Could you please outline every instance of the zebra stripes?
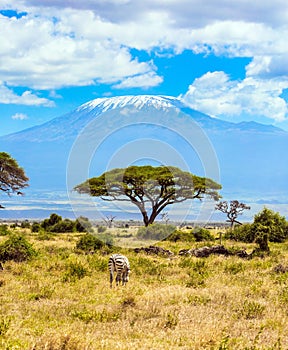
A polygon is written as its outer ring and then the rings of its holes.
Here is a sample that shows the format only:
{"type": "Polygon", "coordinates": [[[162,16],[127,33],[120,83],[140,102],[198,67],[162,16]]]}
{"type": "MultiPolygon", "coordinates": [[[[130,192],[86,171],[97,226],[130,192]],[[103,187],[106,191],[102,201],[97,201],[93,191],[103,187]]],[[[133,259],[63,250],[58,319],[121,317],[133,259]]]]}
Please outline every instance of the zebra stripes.
{"type": "Polygon", "coordinates": [[[108,265],[109,270],[110,274],[110,287],[112,288],[113,281],[114,277],[114,273],[116,273],[116,285],[118,285],[122,280],[122,285],[124,285],[129,281],[130,266],[129,262],[126,256],[119,254],[114,254],[109,258],[108,265]]]}

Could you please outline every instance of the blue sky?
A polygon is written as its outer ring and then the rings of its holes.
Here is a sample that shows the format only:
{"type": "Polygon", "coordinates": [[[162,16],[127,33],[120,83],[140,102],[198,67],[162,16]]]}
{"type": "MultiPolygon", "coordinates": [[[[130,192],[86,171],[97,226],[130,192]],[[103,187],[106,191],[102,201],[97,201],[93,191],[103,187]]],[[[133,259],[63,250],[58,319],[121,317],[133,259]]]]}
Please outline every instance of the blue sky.
{"type": "Polygon", "coordinates": [[[288,5],[286,0],[263,1],[193,0],[148,0],[144,1],[128,0],[70,0],[66,1],[48,0],[1,0],[0,9],[1,56],[0,73],[0,114],[1,122],[0,135],[11,133],[42,123],[72,110],[81,104],[98,97],[143,94],[171,95],[181,99],[193,108],[224,120],[235,121],[252,120],[278,126],[288,130],[288,44],[288,5]]]}

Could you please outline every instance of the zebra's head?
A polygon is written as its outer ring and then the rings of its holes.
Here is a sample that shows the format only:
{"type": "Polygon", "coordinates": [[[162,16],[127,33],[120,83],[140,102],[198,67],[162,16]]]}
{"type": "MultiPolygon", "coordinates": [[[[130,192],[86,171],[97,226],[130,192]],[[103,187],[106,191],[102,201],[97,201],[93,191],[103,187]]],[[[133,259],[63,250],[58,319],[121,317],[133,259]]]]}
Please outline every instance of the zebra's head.
{"type": "Polygon", "coordinates": [[[127,269],[125,274],[124,277],[124,281],[126,284],[129,280],[129,275],[131,272],[131,270],[129,269],[127,269]]]}

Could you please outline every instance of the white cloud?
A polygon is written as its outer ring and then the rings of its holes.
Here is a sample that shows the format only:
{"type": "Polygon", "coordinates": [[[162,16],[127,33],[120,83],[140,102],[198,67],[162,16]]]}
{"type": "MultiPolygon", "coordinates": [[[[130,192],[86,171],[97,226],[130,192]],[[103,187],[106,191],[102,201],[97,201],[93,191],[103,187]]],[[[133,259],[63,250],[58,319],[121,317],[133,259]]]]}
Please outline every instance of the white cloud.
{"type": "Polygon", "coordinates": [[[28,116],[25,114],[21,113],[18,113],[14,114],[11,118],[14,120],[23,120],[28,119],[28,116]]]}
{"type": "Polygon", "coordinates": [[[56,89],[66,86],[85,86],[100,83],[114,84],[115,88],[126,87],[150,87],[161,83],[163,79],[157,75],[157,69],[150,60],[141,62],[131,54],[130,49],[134,48],[147,51],[167,49],[179,53],[186,49],[192,50],[196,53],[204,52],[233,57],[250,57],[254,59],[247,69],[247,75],[257,77],[265,74],[272,78],[283,75],[288,76],[287,67],[288,48],[286,43],[288,34],[288,5],[286,0],[274,0],[273,3],[261,0],[232,2],[225,0],[207,0],[204,7],[202,0],[151,0],[144,1],[116,0],[89,0],[81,2],[77,0],[60,1],[56,0],[15,0],[11,6],[11,1],[4,0],[1,6],[27,12],[26,16],[10,18],[0,15],[1,48],[0,53],[4,63],[0,68],[0,78],[11,86],[27,86],[34,89],[56,89]]]}
{"type": "Polygon", "coordinates": [[[31,106],[39,106],[52,107],[54,106],[54,102],[49,100],[48,99],[39,97],[28,90],[24,91],[21,95],[17,95],[12,89],[10,89],[6,86],[0,83],[0,103],[5,104],[17,104],[31,106]]]}
{"type": "Polygon", "coordinates": [[[160,77],[153,72],[148,72],[147,74],[139,75],[132,77],[130,77],[121,82],[121,83],[114,85],[115,88],[120,89],[124,88],[141,87],[150,87],[159,85],[163,80],[164,79],[160,77]]]}
{"type": "MultiPolygon", "coordinates": [[[[56,12],[50,17],[40,15],[28,15],[19,19],[2,16],[0,23],[1,39],[0,53],[5,64],[0,67],[0,79],[16,86],[27,86],[37,89],[55,89],[67,86],[83,86],[92,85],[97,82],[108,83],[115,83],[122,79],[148,73],[156,75],[155,68],[151,62],[140,62],[132,57],[127,46],[113,38],[118,29],[117,26],[102,21],[90,11],[85,11],[78,13],[78,11],[67,10],[60,13],[56,12]]],[[[143,81],[146,86],[148,83],[143,81]]]]}
{"type": "Polygon", "coordinates": [[[288,80],[282,80],[272,79],[268,80],[252,77],[248,77],[241,81],[231,80],[227,74],[221,71],[219,72],[209,72],[201,77],[194,80],[186,94],[181,97],[185,103],[194,108],[210,115],[220,117],[227,117],[233,119],[233,116],[240,116],[245,117],[254,116],[259,116],[268,118],[278,122],[283,121],[288,117],[288,107],[286,101],[281,96],[283,90],[288,88],[288,80]]]}

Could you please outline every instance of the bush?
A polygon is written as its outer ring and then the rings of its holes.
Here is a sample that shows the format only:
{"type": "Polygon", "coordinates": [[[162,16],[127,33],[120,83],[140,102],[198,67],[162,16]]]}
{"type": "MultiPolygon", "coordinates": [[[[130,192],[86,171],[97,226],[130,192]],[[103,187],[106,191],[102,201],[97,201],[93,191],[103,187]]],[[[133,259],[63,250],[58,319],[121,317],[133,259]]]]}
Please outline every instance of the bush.
{"type": "Polygon", "coordinates": [[[34,223],[32,226],[32,232],[39,232],[41,228],[48,232],[61,233],[71,233],[76,231],[79,232],[87,232],[91,231],[93,225],[89,222],[88,218],[81,216],[74,221],[69,219],[64,219],[63,221],[62,217],[54,213],[52,214],[51,214],[49,219],[46,219],[41,222],[41,224],[34,223]]]}
{"type": "Polygon", "coordinates": [[[40,223],[36,222],[33,222],[32,226],[31,227],[31,232],[36,233],[40,231],[41,227],[40,223]]]}
{"type": "Polygon", "coordinates": [[[101,249],[104,245],[103,241],[92,235],[87,233],[79,239],[76,245],[76,249],[81,250],[88,253],[89,252],[93,252],[93,251],[101,249]]]}
{"type": "Polygon", "coordinates": [[[75,224],[75,228],[77,232],[91,232],[92,228],[92,224],[90,223],[88,218],[81,216],[80,217],[76,219],[75,224]]]}
{"type": "Polygon", "coordinates": [[[58,223],[62,220],[62,217],[54,213],[52,214],[51,214],[49,219],[45,219],[41,224],[42,227],[46,230],[51,231],[50,228],[58,223]]]}
{"type": "Polygon", "coordinates": [[[260,224],[254,224],[252,229],[254,233],[255,237],[255,243],[257,243],[259,247],[258,246],[258,250],[262,252],[264,251],[269,252],[268,240],[270,235],[271,235],[271,230],[269,226],[265,226],[260,224]]]}
{"type": "Polygon", "coordinates": [[[210,234],[209,230],[202,228],[195,228],[194,230],[186,231],[177,230],[169,235],[165,240],[167,241],[178,242],[176,241],[188,242],[213,241],[215,240],[214,236],[210,234]]]}
{"type": "Polygon", "coordinates": [[[30,229],[31,225],[29,221],[27,220],[26,220],[22,222],[21,223],[20,227],[25,229],[26,228],[30,229]]]}
{"type": "Polygon", "coordinates": [[[252,231],[252,225],[250,224],[245,224],[236,226],[235,227],[234,229],[229,229],[228,232],[225,233],[225,237],[226,239],[230,239],[235,241],[239,241],[247,243],[250,243],[254,242],[255,237],[253,232],[252,231]]]}
{"type": "Polygon", "coordinates": [[[155,223],[155,224],[150,225],[147,227],[142,227],[138,229],[137,233],[137,237],[146,240],[163,240],[173,233],[175,231],[176,227],[172,225],[164,225],[159,223],[155,223]]]}
{"type": "Polygon", "coordinates": [[[0,245],[0,261],[4,262],[10,260],[12,260],[18,262],[29,260],[29,259],[37,255],[37,253],[34,249],[32,245],[26,240],[24,236],[14,234],[9,237],[4,243],[0,245]]]}
{"type": "MultiPolygon", "coordinates": [[[[286,219],[278,213],[276,213],[269,209],[264,208],[261,212],[255,215],[253,224],[245,224],[235,227],[234,230],[230,230],[225,234],[225,238],[243,242],[250,243],[256,242],[256,243],[260,244],[259,238],[261,240],[259,236],[262,236],[263,227],[267,228],[263,230],[266,232],[268,241],[273,242],[283,242],[287,239],[288,235],[288,225],[286,219]]],[[[265,240],[265,237],[262,238],[265,240]]]]}
{"type": "Polygon", "coordinates": [[[1,225],[0,226],[0,236],[6,236],[6,235],[10,234],[10,232],[8,228],[8,225],[3,224],[1,225]]]}
{"type": "Polygon", "coordinates": [[[106,231],[107,229],[107,227],[103,226],[99,226],[97,229],[98,233],[102,233],[106,231]]]}
{"type": "MultiPolygon", "coordinates": [[[[274,212],[268,208],[264,208],[261,212],[255,215],[254,219],[253,226],[256,226],[253,231],[253,232],[257,232],[257,225],[260,224],[263,226],[269,227],[269,238],[268,238],[270,242],[276,242],[280,243],[285,241],[287,239],[288,235],[288,227],[287,222],[284,216],[281,216],[278,212],[274,212]]],[[[254,239],[256,239],[255,233],[254,235],[254,239]]]]}
{"type": "Polygon", "coordinates": [[[111,233],[107,232],[108,233],[100,234],[96,234],[95,237],[102,241],[104,244],[110,247],[113,246],[114,243],[113,236],[111,233]]]}
{"type": "Polygon", "coordinates": [[[176,231],[172,233],[166,238],[165,237],[165,241],[175,242],[179,241],[186,242],[195,242],[195,238],[193,232],[194,231],[188,231],[190,232],[185,231],[177,230],[176,231]]]}
{"type": "Polygon", "coordinates": [[[56,233],[65,233],[74,232],[75,230],[75,223],[72,221],[68,219],[65,219],[58,222],[52,226],[50,226],[49,231],[56,233]]]}
{"type": "Polygon", "coordinates": [[[88,269],[80,262],[76,262],[78,261],[74,262],[70,262],[66,267],[66,271],[63,277],[63,281],[66,282],[74,282],[83,278],[88,275],[88,269]]]}
{"type": "Polygon", "coordinates": [[[213,235],[211,235],[210,231],[204,228],[197,228],[192,231],[192,232],[195,238],[196,242],[207,241],[214,241],[215,239],[213,235]]]}

